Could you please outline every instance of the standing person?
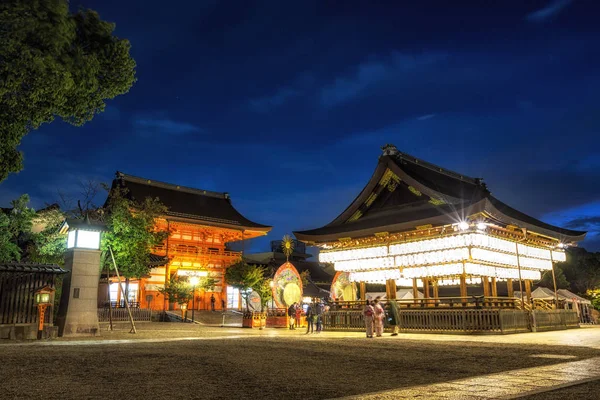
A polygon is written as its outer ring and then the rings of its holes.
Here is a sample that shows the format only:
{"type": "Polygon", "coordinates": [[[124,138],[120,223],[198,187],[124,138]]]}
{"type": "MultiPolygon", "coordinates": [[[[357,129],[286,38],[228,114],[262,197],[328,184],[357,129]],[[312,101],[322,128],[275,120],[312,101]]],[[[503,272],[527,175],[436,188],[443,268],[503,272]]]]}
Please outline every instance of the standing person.
{"type": "Polygon", "coordinates": [[[373,307],[368,300],[365,301],[365,306],[363,310],[363,313],[366,330],[366,334],[367,338],[373,338],[373,324],[375,312],[373,307]]]}
{"type": "Polygon", "coordinates": [[[374,306],[373,304],[374,312],[374,317],[375,333],[377,337],[381,337],[383,333],[383,327],[385,315],[385,312],[383,308],[380,303],[379,297],[374,300],[374,306]]]}
{"type": "Polygon", "coordinates": [[[397,303],[395,300],[389,300],[386,304],[386,312],[390,325],[393,326],[393,332],[390,336],[397,336],[399,332],[399,328],[400,320],[399,311],[397,303]]]}
{"type": "Polygon", "coordinates": [[[294,331],[295,327],[296,307],[296,303],[293,303],[293,305],[292,303],[288,309],[288,312],[287,312],[289,320],[289,329],[294,331]]]}
{"type": "Polygon", "coordinates": [[[295,305],[295,327],[301,327],[301,319],[302,309],[302,305],[296,302],[295,305]]]}
{"type": "Polygon", "coordinates": [[[316,304],[316,328],[317,334],[321,332],[322,330],[322,321],[323,307],[320,301],[316,304]]]}
{"type": "Polygon", "coordinates": [[[313,333],[314,333],[314,325],[315,315],[316,317],[314,306],[313,304],[309,304],[306,313],[307,329],[306,334],[313,333]]]}
{"type": "Polygon", "coordinates": [[[215,304],[216,300],[214,296],[214,294],[212,294],[210,299],[211,305],[211,309],[214,313],[215,309],[215,304]]]}
{"type": "Polygon", "coordinates": [[[224,299],[221,299],[222,311],[225,312],[226,310],[226,303],[224,299]]]}

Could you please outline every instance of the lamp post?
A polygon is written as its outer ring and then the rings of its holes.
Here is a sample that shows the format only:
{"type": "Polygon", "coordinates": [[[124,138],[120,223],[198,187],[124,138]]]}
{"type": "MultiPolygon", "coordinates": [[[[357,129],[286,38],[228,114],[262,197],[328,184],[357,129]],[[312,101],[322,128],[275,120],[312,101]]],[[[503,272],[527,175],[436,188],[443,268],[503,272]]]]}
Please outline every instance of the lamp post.
{"type": "Polygon", "coordinates": [[[199,278],[196,276],[192,276],[189,281],[190,281],[190,284],[192,284],[192,295],[193,299],[192,304],[192,323],[194,323],[195,319],[194,320],[195,313],[194,315],[195,309],[195,292],[196,286],[199,282],[199,278]]]}
{"type": "Polygon", "coordinates": [[[101,232],[106,231],[106,226],[100,222],[92,222],[87,218],[83,220],[67,219],[61,228],[60,233],[67,233],[67,251],[65,255],[65,269],[71,272],[64,277],[61,298],[57,320],[59,328],[59,336],[80,335],[99,335],[99,325],[97,313],[98,288],[100,269],[100,250],[101,232]]]}
{"type": "Polygon", "coordinates": [[[38,327],[37,340],[42,339],[43,335],[44,319],[46,309],[52,302],[52,295],[55,290],[47,286],[42,288],[35,293],[35,302],[38,308],[38,327]]]}

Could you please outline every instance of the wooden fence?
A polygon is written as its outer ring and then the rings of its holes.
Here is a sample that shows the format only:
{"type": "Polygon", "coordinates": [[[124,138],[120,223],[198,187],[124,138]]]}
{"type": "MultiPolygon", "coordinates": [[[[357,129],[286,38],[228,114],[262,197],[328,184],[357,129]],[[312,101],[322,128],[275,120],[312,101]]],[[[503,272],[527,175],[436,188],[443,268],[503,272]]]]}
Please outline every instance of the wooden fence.
{"type": "MultiPolygon", "coordinates": [[[[152,317],[152,309],[130,308],[134,321],[139,322],[150,322],[152,317]]],[[[126,308],[112,308],[112,318],[113,322],[118,322],[129,321],[129,316],[126,308]]],[[[98,308],[98,318],[99,322],[109,322],[109,308],[98,308]]]]}
{"type": "MultiPolygon", "coordinates": [[[[447,310],[401,310],[400,315],[399,328],[401,332],[442,333],[513,333],[529,331],[529,315],[523,311],[513,310],[486,309],[478,310],[465,309],[447,310]]],[[[331,330],[361,331],[365,329],[362,311],[353,310],[345,311],[331,311],[324,313],[323,318],[324,329],[331,330]]]]}
{"type": "MultiPolygon", "coordinates": [[[[54,274],[46,272],[4,272],[0,271],[0,325],[7,324],[33,324],[37,323],[38,317],[38,309],[35,303],[35,292],[40,289],[46,286],[54,287],[54,274]]],[[[47,308],[45,315],[45,323],[50,324],[53,322],[53,304],[47,308]]]]}
{"type": "MultiPolygon", "coordinates": [[[[472,296],[470,297],[448,297],[430,298],[408,299],[401,299],[395,300],[400,309],[460,309],[517,309],[519,300],[514,298],[504,297],[496,297],[472,296]]],[[[362,310],[366,302],[358,300],[359,301],[333,301],[330,306],[333,311],[352,309],[350,310],[362,310]]],[[[383,304],[392,300],[381,301],[383,304]]]]}
{"type": "Polygon", "coordinates": [[[538,331],[561,330],[575,328],[579,328],[579,319],[577,313],[571,310],[532,310],[532,317],[533,331],[538,331]]]}

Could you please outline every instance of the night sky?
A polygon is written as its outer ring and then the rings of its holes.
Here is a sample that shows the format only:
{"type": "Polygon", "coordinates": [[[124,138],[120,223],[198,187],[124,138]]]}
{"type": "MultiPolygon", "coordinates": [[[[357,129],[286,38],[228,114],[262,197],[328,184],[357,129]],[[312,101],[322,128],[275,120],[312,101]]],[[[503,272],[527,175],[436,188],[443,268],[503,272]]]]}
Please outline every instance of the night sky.
{"type": "Polygon", "coordinates": [[[493,194],[505,202],[544,221],[565,227],[590,231],[583,247],[600,251],[600,24],[598,20],[600,2],[594,1],[368,1],[235,1],[81,0],[71,2],[73,9],[80,5],[97,10],[103,19],[117,23],[116,35],[131,40],[139,80],[129,93],[108,102],[106,112],[81,128],[55,121],[24,138],[25,169],[0,185],[0,206],[23,193],[29,193],[36,208],[56,199],[58,190],[77,194],[79,180],[91,179],[110,183],[116,171],[187,186],[230,193],[235,207],[252,221],[275,226],[270,236],[252,241],[251,251],[267,251],[268,242],[294,230],[317,228],[331,221],[352,201],[372,175],[383,144],[394,143],[399,150],[467,175],[484,178],[493,194]]]}

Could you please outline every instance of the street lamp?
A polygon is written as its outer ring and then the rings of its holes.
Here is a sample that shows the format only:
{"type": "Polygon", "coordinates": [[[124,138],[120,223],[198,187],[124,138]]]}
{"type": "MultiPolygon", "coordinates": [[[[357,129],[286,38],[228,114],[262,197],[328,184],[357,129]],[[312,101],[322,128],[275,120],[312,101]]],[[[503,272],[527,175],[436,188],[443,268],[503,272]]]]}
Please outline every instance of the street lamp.
{"type": "Polygon", "coordinates": [[[193,290],[192,294],[193,298],[192,309],[192,323],[194,323],[195,301],[195,292],[196,286],[199,282],[199,277],[197,276],[194,276],[190,277],[189,281],[192,286],[193,290]]]}
{"type": "Polygon", "coordinates": [[[37,340],[42,339],[43,334],[44,318],[46,309],[52,302],[52,295],[55,290],[47,286],[45,286],[37,291],[35,294],[35,303],[38,308],[38,327],[37,340]]]}

